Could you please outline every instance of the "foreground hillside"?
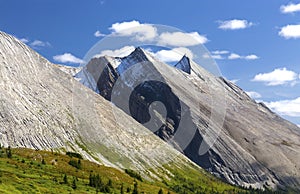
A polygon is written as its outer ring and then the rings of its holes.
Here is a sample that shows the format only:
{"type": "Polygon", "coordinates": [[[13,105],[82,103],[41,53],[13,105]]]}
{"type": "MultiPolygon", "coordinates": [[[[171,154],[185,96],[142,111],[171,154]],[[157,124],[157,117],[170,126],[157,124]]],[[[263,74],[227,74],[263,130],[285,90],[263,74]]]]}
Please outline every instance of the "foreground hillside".
{"type": "Polygon", "coordinates": [[[159,193],[160,189],[164,193],[243,193],[273,193],[270,191],[248,191],[226,184],[204,172],[186,168],[179,168],[174,165],[165,168],[175,175],[172,179],[153,182],[146,181],[133,171],[127,170],[128,174],[119,170],[101,165],[82,159],[80,155],[72,152],[65,155],[54,152],[36,150],[20,148],[14,149],[2,148],[0,154],[0,193],[96,193],[97,190],[106,193],[123,193],[134,193],[135,184],[136,184],[138,193],[159,193]],[[98,174],[102,182],[96,186],[90,185],[92,177],[97,177],[98,174]]]}

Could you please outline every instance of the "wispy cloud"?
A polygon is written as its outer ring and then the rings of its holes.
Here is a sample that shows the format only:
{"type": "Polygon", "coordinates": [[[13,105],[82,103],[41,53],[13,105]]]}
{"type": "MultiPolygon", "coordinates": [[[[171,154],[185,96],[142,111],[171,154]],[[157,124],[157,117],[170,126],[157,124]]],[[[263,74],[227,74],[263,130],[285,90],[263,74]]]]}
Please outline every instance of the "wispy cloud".
{"type": "Polygon", "coordinates": [[[280,7],[280,11],[283,13],[289,13],[300,12],[300,3],[296,4],[292,3],[287,4],[289,5],[283,5],[280,7]]]}
{"type": "Polygon", "coordinates": [[[252,60],[256,60],[260,58],[256,55],[252,54],[244,56],[234,53],[229,52],[231,51],[223,50],[216,50],[211,52],[211,55],[205,54],[203,56],[204,58],[208,58],[212,57],[211,58],[220,60],[222,59],[226,59],[226,58],[230,60],[239,59],[252,60]]]}
{"type": "Polygon", "coordinates": [[[267,83],[265,84],[269,86],[273,86],[289,84],[293,86],[297,81],[298,78],[299,80],[299,75],[296,73],[290,70],[288,70],[285,68],[279,68],[272,71],[273,72],[263,73],[256,74],[255,77],[251,80],[257,82],[262,82],[267,83]]]}
{"type": "Polygon", "coordinates": [[[238,79],[232,79],[234,80],[231,80],[229,81],[235,84],[240,80],[238,79]]]}
{"type": "Polygon", "coordinates": [[[103,34],[102,34],[98,29],[94,34],[95,37],[103,37],[107,35],[103,34]]]}
{"type": "Polygon", "coordinates": [[[277,114],[293,117],[300,117],[300,97],[297,97],[299,98],[288,100],[284,100],[269,102],[264,102],[267,106],[275,112],[279,113],[277,114]]]}
{"type": "Polygon", "coordinates": [[[225,50],[217,50],[210,52],[215,55],[222,55],[230,53],[229,51],[225,50]]]}
{"type": "Polygon", "coordinates": [[[225,58],[221,55],[219,54],[214,54],[210,56],[214,59],[219,59],[220,60],[225,58]]]}
{"type": "Polygon", "coordinates": [[[20,41],[26,44],[27,43],[29,42],[29,39],[25,38],[21,38],[20,41]]]}
{"type": "Polygon", "coordinates": [[[58,62],[63,63],[81,64],[82,64],[85,62],[81,59],[76,57],[70,53],[63,53],[65,54],[53,56],[53,59],[58,62]]]}
{"type": "Polygon", "coordinates": [[[208,40],[205,35],[201,35],[197,32],[183,33],[185,32],[165,32],[160,35],[158,39],[158,43],[162,45],[175,46],[181,47],[188,46],[192,46],[202,44],[204,44],[209,41],[208,40]]]}
{"type": "Polygon", "coordinates": [[[205,55],[204,53],[202,57],[207,59],[211,58],[219,60],[224,59],[224,57],[220,54],[210,54],[210,55],[207,53],[205,53],[205,55]]]}
{"type": "Polygon", "coordinates": [[[255,24],[246,20],[232,19],[233,20],[219,21],[218,20],[219,25],[218,29],[229,30],[236,30],[248,28],[254,25],[255,24]]]}
{"type": "Polygon", "coordinates": [[[46,42],[39,40],[35,40],[29,44],[32,48],[38,49],[42,47],[49,47],[52,45],[50,43],[45,41],[46,42]]]}
{"type": "Polygon", "coordinates": [[[260,93],[253,91],[246,91],[246,92],[250,97],[254,99],[258,99],[262,97],[260,93]]]}
{"type": "Polygon", "coordinates": [[[30,39],[26,38],[21,38],[19,39],[19,38],[15,36],[15,37],[25,44],[26,44],[35,49],[39,49],[43,47],[50,47],[51,45],[50,43],[46,41],[36,40],[31,41],[30,39]]]}
{"type": "Polygon", "coordinates": [[[240,59],[253,60],[259,59],[260,58],[256,55],[252,54],[244,56],[238,55],[240,54],[232,53],[228,56],[228,59],[232,60],[236,59],[240,59]]]}
{"type": "Polygon", "coordinates": [[[281,29],[278,34],[283,37],[287,39],[293,38],[297,39],[295,38],[300,38],[300,24],[296,25],[287,25],[281,28],[281,29]]]}

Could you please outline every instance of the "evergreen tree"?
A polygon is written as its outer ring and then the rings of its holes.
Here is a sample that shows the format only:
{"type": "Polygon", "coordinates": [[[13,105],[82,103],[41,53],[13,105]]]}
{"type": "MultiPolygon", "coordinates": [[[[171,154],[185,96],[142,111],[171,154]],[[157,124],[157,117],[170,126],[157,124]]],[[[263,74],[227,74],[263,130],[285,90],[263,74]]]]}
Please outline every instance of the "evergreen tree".
{"type": "Polygon", "coordinates": [[[124,188],[123,183],[122,183],[120,191],[121,194],[124,194],[124,188]]]}
{"type": "Polygon", "coordinates": [[[135,180],[134,187],[132,194],[138,194],[139,193],[138,190],[138,184],[135,180]]]}
{"type": "Polygon", "coordinates": [[[6,151],[7,155],[8,158],[12,158],[12,156],[11,147],[9,145],[6,151]]]}
{"type": "Polygon", "coordinates": [[[73,177],[72,187],[74,190],[77,189],[77,182],[75,177],[73,177]]]}
{"type": "Polygon", "coordinates": [[[159,194],[163,194],[163,191],[161,187],[158,193],[159,194]]]}
{"type": "Polygon", "coordinates": [[[64,174],[63,181],[64,184],[68,184],[68,179],[66,174],[64,174]]]}
{"type": "Polygon", "coordinates": [[[89,186],[94,187],[95,183],[94,185],[94,179],[92,174],[90,172],[89,179],[89,186]]]}
{"type": "Polygon", "coordinates": [[[110,187],[112,187],[112,180],[110,178],[107,185],[110,187]]]}

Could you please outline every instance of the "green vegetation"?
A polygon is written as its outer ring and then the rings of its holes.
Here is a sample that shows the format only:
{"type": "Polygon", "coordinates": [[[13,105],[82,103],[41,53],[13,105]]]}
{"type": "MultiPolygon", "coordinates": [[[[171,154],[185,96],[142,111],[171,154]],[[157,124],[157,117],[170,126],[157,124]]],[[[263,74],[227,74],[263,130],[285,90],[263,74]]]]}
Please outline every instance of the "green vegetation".
{"type": "Polygon", "coordinates": [[[140,174],[130,169],[125,169],[125,173],[126,173],[133,178],[134,178],[140,181],[144,181],[143,180],[140,174]]]}
{"type": "Polygon", "coordinates": [[[0,147],[0,193],[58,193],[62,194],[67,193],[114,193],[119,194],[128,193],[151,193],[149,194],[166,193],[170,194],[179,193],[193,194],[196,193],[222,193],[227,194],[242,193],[246,194],[257,193],[264,193],[261,191],[251,190],[247,190],[229,185],[212,176],[204,171],[188,166],[184,167],[177,167],[175,163],[166,165],[158,171],[166,170],[174,176],[162,181],[150,182],[141,178],[139,173],[127,168],[125,173],[116,169],[97,164],[80,158],[79,154],[73,153],[69,153],[65,155],[52,152],[20,148],[17,149],[0,147]]]}
{"type": "Polygon", "coordinates": [[[81,160],[80,159],[76,160],[71,159],[68,163],[72,166],[78,169],[81,169],[81,160]]]}
{"type": "Polygon", "coordinates": [[[83,158],[79,153],[71,152],[66,152],[66,156],[67,155],[71,157],[74,157],[79,159],[83,159],[83,158]]]}

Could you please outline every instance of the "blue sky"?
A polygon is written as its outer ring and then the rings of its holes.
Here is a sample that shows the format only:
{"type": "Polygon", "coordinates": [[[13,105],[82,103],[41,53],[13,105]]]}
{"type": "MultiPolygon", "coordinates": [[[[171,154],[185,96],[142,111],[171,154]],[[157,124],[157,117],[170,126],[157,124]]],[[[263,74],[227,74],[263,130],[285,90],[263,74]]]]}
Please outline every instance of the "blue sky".
{"type": "Polygon", "coordinates": [[[188,33],[194,33],[196,38],[202,38],[204,45],[215,59],[223,75],[230,80],[235,80],[238,85],[259,101],[263,101],[273,110],[294,123],[300,124],[300,1],[292,0],[284,1],[238,0],[174,1],[168,0],[160,1],[156,0],[146,1],[131,0],[127,1],[117,0],[91,0],[87,1],[55,0],[0,0],[0,30],[16,36],[51,61],[57,63],[65,63],[69,65],[75,65],[80,63],[87,52],[95,43],[107,35],[118,31],[123,26],[151,24],[161,24],[176,27],[188,33]]]}

